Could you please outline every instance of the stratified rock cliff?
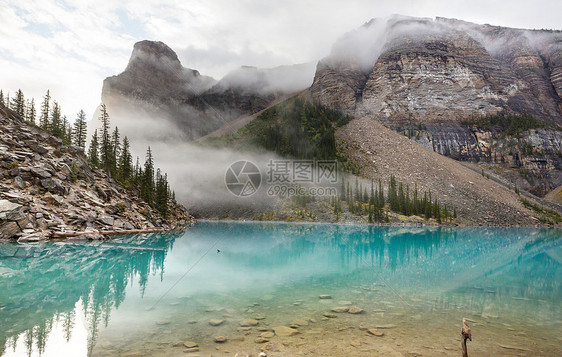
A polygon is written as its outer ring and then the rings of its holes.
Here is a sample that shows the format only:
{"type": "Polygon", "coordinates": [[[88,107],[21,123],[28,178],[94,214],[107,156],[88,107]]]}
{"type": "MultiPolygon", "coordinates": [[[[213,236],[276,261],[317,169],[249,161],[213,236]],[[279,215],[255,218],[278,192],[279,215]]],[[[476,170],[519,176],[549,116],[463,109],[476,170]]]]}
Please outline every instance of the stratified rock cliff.
{"type": "Polygon", "coordinates": [[[105,231],[163,228],[169,228],[178,224],[190,222],[191,218],[185,209],[171,200],[170,216],[165,219],[155,210],[136,197],[132,190],[124,188],[99,170],[92,170],[80,148],[72,146],[64,146],[61,140],[34,126],[30,125],[23,121],[12,111],[0,103],[0,240],[38,241],[51,237],[53,232],[90,232],[85,238],[100,239],[105,231]]]}
{"type": "Polygon", "coordinates": [[[525,187],[540,195],[562,184],[561,134],[562,116],[562,31],[535,31],[474,24],[461,21],[441,18],[432,19],[395,16],[388,19],[373,19],[360,28],[347,34],[334,45],[331,55],[319,62],[311,92],[313,98],[321,103],[359,117],[367,115],[376,118],[388,127],[405,134],[437,152],[460,160],[483,161],[519,169],[526,173],[525,187]],[[508,135],[503,129],[493,126],[469,125],[474,119],[495,114],[508,115],[529,115],[541,121],[541,126],[508,135]]]}
{"type": "MultiPolygon", "coordinates": [[[[102,100],[115,118],[130,118],[149,117],[162,124],[172,126],[174,134],[188,140],[196,139],[243,115],[255,113],[262,110],[279,98],[303,90],[310,85],[314,71],[312,64],[279,67],[271,69],[260,69],[253,67],[243,67],[228,74],[218,82],[210,77],[200,75],[198,71],[183,67],[174,51],[162,42],[142,41],[135,44],[128,66],[123,73],[105,79],[102,91],[102,100]]],[[[138,126],[132,119],[128,123],[119,122],[119,127],[138,126]]],[[[134,138],[142,133],[135,134],[135,130],[128,130],[134,138]]]]}

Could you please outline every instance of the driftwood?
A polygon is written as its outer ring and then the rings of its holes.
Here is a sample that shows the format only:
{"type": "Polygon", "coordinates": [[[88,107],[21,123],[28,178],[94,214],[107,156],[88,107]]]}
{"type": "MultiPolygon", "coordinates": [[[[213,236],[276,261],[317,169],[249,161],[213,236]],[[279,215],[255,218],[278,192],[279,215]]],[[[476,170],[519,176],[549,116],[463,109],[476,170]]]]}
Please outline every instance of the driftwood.
{"type": "Polygon", "coordinates": [[[471,334],[471,330],[466,321],[466,319],[463,319],[462,322],[463,326],[462,327],[461,333],[462,337],[461,339],[462,357],[468,357],[467,346],[466,341],[468,338],[471,342],[472,341],[471,334]]]}
{"type": "Polygon", "coordinates": [[[112,235],[128,234],[151,233],[165,232],[165,228],[153,228],[151,229],[144,229],[122,230],[111,230],[103,231],[105,230],[97,231],[78,231],[52,232],[50,236],[53,238],[67,238],[76,237],[89,234],[112,235]]]}

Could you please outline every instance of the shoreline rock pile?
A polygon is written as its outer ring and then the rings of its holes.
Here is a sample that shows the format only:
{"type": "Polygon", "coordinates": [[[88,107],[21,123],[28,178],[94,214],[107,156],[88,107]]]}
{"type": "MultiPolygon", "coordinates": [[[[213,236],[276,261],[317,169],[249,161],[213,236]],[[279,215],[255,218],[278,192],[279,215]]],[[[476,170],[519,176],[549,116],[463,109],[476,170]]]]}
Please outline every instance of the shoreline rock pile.
{"type": "Polygon", "coordinates": [[[170,229],[177,225],[192,223],[193,219],[182,205],[170,201],[170,216],[165,218],[135,195],[134,189],[125,188],[100,170],[93,170],[89,165],[82,149],[74,146],[64,146],[62,141],[39,128],[23,121],[12,111],[0,104],[0,241],[39,241],[52,237],[54,232],[87,232],[81,239],[102,239],[105,232],[140,230],[170,229]]]}

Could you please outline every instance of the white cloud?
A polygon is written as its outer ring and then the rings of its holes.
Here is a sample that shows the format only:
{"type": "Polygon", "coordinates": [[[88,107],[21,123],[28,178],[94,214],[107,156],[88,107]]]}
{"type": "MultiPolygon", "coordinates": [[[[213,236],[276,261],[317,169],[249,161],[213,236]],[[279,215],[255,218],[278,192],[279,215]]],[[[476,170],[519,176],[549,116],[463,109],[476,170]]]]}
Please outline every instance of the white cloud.
{"type": "Polygon", "coordinates": [[[119,73],[125,68],[134,42],[144,39],[161,40],[177,51],[184,65],[217,78],[242,65],[270,67],[286,64],[315,61],[328,54],[331,46],[337,38],[372,18],[398,13],[407,15],[433,17],[438,16],[453,17],[469,21],[506,26],[533,28],[560,28],[559,15],[562,11],[562,3],[554,0],[522,1],[505,2],[496,0],[453,1],[449,0],[398,0],[393,2],[366,0],[330,1],[313,0],[309,1],[293,0],[277,1],[255,0],[230,1],[224,0],[188,1],[162,0],[123,0],[119,2],[97,0],[0,0],[0,13],[3,21],[0,30],[0,88],[14,92],[20,87],[26,95],[40,98],[49,87],[61,103],[65,114],[72,118],[81,107],[91,114],[99,103],[102,82],[105,77],[119,73]]]}

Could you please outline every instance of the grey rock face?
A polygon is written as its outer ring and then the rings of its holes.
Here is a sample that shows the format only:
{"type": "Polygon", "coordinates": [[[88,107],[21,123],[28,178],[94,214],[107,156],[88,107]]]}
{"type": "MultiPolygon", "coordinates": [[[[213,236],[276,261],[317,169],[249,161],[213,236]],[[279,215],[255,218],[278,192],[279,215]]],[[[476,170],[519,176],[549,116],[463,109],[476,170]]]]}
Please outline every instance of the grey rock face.
{"type": "Polygon", "coordinates": [[[369,116],[377,119],[386,126],[404,134],[436,152],[459,160],[497,164],[520,170],[530,190],[541,195],[562,184],[560,139],[562,134],[562,32],[534,31],[475,24],[442,18],[430,19],[395,16],[385,20],[376,19],[345,35],[334,45],[331,55],[320,62],[310,91],[313,98],[330,107],[341,110],[356,117],[369,116]],[[511,114],[530,114],[546,124],[546,128],[526,131],[510,137],[499,127],[479,128],[463,125],[467,120],[496,113],[511,114]]]}
{"type": "Polygon", "coordinates": [[[357,115],[371,115],[391,120],[404,120],[410,118],[424,122],[435,121],[458,122],[467,117],[502,112],[529,113],[552,123],[562,124],[562,102],[560,96],[554,88],[561,85],[560,64],[562,33],[549,33],[478,25],[439,18],[435,20],[416,18],[406,18],[397,16],[386,20],[373,20],[357,30],[346,35],[335,44],[332,54],[320,62],[311,90],[312,96],[324,104],[357,115]]]}

